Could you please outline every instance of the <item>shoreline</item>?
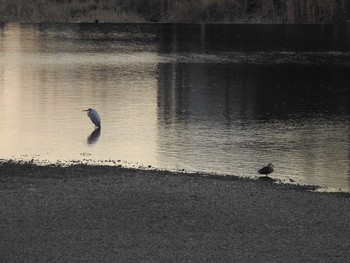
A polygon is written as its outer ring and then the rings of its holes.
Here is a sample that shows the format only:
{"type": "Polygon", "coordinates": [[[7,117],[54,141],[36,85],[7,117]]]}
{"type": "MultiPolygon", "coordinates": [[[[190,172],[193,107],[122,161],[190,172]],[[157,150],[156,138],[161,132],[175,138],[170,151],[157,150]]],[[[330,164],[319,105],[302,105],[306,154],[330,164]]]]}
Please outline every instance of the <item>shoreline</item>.
{"type": "Polygon", "coordinates": [[[273,175],[266,177],[262,175],[258,175],[254,177],[247,177],[230,174],[223,174],[214,172],[196,171],[187,171],[183,169],[173,169],[175,170],[158,168],[151,165],[146,165],[137,163],[135,164],[120,160],[100,160],[96,161],[86,160],[86,162],[79,160],[74,160],[58,161],[54,163],[49,161],[43,161],[32,158],[32,159],[0,159],[0,170],[7,166],[22,167],[25,169],[31,169],[35,167],[46,169],[44,168],[70,169],[74,169],[76,167],[80,167],[87,170],[92,169],[100,169],[103,171],[117,170],[129,172],[145,172],[147,173],[152,172],[155,174],[166,174],[174,176],[185,176],[203,178],[207,178],[215,180],[232,181],[248,181],[259,183],[267,183],[275,185],[281,185],[291,189],[305,191],[317,192],[321,193],[340,194],[350,195],[350,192],[342,191],[328,191],[326,186],[314,185],[310,184],[310,185],[300,183],[293,181],[276,178],[273,175]]]}
{"type": "Polygon", "coordinates": [[[158,168],[151,165],[145,165],[141,163],[132,163],[121,160],[92,160],[88,159],[78,160],[67,160],[52,162],[48,160],[43,160],[32,158],[22,158],[0,159],[0,166],[4,164],[26,166],[50,167],[59,169],[79,166],[89,168],[96,167],[129,171],[140,171],[172,174],[175,176],[190,176],[208,178],[220,180],[237,180],[270,183],[276,185],[283,185],[288,188],[292,189],[296,189],[314,192],[345,195],[350,195],[350,191],[346,191],[341,188],[337,188],[313,184],[307,184],[300,181],[296,181],[291,178],[283,178],[275,177],[274,174],[266,178],[262,175],[250,176],[241,176],[233,174],[226,174],[214,172],[198,171],[190,171],[183,169],[174,169],[158,168]]]}
{"type": "Polygon", "coordinates": [[[282,185],[287,188],[320,193],[337,194],[350,196],[350,191],[345,191],[340,188],[339,189],[315,184],[308,184],[292,180],[291,178],[282,179],[274,176],[274,173],[270,176],[266,177],[262,175],[250,176],[246,177],[233,174],[225,174],[213,172],[197,171],[188,171],[184,169],[174,169],[158,168],[151,165],[145,165],[141,163],[135,163],[135,164],[120,160],[88,160],[90,159],[82,160],[68,160],[52,162],[47,160],[42,160],[31,158],[0,159],[0,173],[1,171],[1,166],[12,165],[17,166],[15,165],[26,167],[40,167],[44,168],[47,167],[61,169],[67,169],[76,167],[80,167],[88,169],[95,167],[104,170],[115,169],[133,172],[140,171],[148,172],[172,174],[174,176],[185,176],[214,179],[219,180],[232,180],[251,181],[261,183],[269,183],[275,185],[282,185]]]}
{"type": "Polygon", "coordinates": [[[65,167],[1,162],[0,167],[0,216],[0,257],[7,262],[94,262],[155,261],[176,262],[183,261],[206,262],[226,262],[231,261],[254,262],[258,256],[261,261],[317,262],[322,261],[345,262],[350,256],[350,233],[348,215],[350,211],[350,194],[310,192],[306,187],[271,183],[266,181],[231,177],[220,178],[203,174],[191,174],[162,171],[129,169],[110,166],[101,166],[77,165],[65,167]]]}

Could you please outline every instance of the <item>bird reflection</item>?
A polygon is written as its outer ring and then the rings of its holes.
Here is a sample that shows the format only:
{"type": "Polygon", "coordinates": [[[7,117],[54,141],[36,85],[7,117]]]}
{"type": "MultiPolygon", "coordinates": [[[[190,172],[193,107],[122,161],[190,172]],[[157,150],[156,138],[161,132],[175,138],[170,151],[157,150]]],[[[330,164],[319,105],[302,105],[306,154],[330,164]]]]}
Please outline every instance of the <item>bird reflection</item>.
{"type": "Polygon", "coordinates": [[[88,144],[95,144],[98,140],[100,136],[101,132],[101,128],[96,128],[98,129],[94,129],[92,133],[88,136],[87,141],[88,144]]]}

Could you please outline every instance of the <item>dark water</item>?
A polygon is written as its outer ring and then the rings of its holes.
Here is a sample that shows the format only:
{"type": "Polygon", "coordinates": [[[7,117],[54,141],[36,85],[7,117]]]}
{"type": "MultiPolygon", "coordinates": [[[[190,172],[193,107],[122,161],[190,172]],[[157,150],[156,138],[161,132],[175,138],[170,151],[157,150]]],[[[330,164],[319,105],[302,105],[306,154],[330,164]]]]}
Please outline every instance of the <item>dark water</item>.
{"type": "Polygon", "coordinates": [[[350,26],[309,25],[156,24],[0,24],[0,110],[2,114],[0,128],[0,159],[33,159],[50,162],[76,160],[98,163],[121,164],[134,167],[150,165],[157,168],[210,172],[255,177],[258,169],[270,162],[275,165],[275,177],[288,182],[321,185],[332,191],[349,191],[350,113],[350,26]],[[102,131],[93,131],[93,125],[82,110],[90,107],[98,110],[102,119],[102,131]]]}

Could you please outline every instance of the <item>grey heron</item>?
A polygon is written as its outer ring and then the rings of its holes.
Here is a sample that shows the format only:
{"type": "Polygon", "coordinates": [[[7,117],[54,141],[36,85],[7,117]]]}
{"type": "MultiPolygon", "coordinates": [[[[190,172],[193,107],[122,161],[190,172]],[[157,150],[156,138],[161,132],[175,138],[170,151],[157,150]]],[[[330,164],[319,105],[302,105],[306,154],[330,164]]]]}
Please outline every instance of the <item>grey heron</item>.
{"type": "Polygon", "coordinates": [[[101,128],[101,120],[99,115],[97,111],[94,109],[88,108],[90,109],[84,110],[82,110],[87,112],[87,114],[91,120],[95,125],[95,127],[100,128],[101,128]]]}

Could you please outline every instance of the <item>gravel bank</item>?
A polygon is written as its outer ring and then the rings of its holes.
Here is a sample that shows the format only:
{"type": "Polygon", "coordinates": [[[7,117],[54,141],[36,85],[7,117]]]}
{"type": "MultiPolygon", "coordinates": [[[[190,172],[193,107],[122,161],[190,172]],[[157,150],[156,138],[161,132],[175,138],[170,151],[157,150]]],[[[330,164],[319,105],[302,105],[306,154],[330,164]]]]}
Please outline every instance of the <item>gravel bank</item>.
{"type": "Polygon", "coordinates": [[[350,195],[309,192],[307,188],[277,184],[265,181],[242,179],[231,177],[179,174],[161,171],[148,171],[127,169],[105,166],[93,166],[79,165],[68,167],[42,166],[8,162],[0,164],[0,262],[189,262],[346,262],[350,257],[350,195]]]}

